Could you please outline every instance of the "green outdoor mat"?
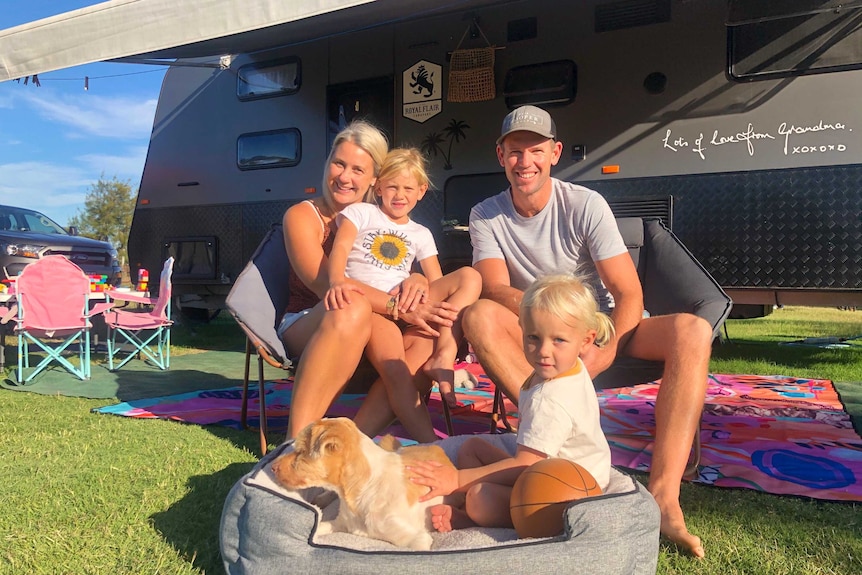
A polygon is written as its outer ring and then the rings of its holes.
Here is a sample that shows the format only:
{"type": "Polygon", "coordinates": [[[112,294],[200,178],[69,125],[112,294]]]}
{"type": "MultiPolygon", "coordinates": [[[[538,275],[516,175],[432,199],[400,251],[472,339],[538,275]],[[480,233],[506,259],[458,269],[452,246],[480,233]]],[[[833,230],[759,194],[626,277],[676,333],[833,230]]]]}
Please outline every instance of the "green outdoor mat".
{"type": "MultiPolygon", "coordinates": [[[[52,365],[27,384],[19,385],[15,382],[15,365],[8,365],[0,386],[6,389],[32,392],[47,395],[59,395],[92,398],[116,398],[123,401],[162,396],[199,390],[221,388],[242,385],[245,353],[241,352],[225,351],[208,351],[171,357],[170,369],[163,371],[135,358],[116,372],[109,372],[106,364],[93,363],[91,380],[81,381],[57,364],[52,365]]],[[[265,365],[265,377],[270,381],[287,377],[288,372],[265,365]]],[[[257,386],[257,356],[251,358],[250,381],[257,386]]],[[[7,348],[7,362],[14,357],[14,348],[7,348]]]]}

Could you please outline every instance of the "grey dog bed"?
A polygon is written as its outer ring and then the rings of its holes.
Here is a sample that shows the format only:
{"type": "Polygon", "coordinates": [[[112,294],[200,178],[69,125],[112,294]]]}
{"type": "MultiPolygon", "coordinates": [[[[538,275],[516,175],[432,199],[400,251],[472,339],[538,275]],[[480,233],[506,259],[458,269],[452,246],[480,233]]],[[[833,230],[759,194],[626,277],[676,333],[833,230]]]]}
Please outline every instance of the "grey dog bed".
{"type": "MultiPolygon", "coordinates": [[[[474,528],[435,535],[432,551],[412,551],[381,541],[344,533],[318,534],[320,522],[334,515],[337,504],[318,489],[295,491],[286,490],[274,482],[270,465],[276,457],[293,449],[290,441],[266,456],[230,490],[224,505],[220,529],[220,546],[226,572],[230,574],[257,575],[282,573],[323,575],[331,573],[376,575],[414,573],[481,574],[485,575],[521,573],[544,574],[580,573],[634,575],[655,573],[658,554],[660,515],[654,499],[636,480],[613,469],[609,487],[605,495],[571,503],[565,511],[565,532],[558,537],[538,539],[517,539],[514,530],[474,528]]],[[[468,436],[457,436],[437,442],[453,461],[459,446],[468,436]]],[[[482,436],[513,453],[515,446],[515,434],[482,436]]]]}

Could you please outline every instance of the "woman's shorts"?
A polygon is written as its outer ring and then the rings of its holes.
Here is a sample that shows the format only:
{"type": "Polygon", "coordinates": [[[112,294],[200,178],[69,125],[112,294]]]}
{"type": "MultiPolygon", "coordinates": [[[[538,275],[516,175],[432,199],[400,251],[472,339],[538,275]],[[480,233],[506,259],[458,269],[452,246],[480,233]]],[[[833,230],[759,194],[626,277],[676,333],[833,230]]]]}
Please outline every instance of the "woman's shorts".
{"type": "Polygon", "coordinates": [[[311,312],[312,308],[308,308],[297,312],[291,312],[285,313],[277,328],[277,334],[279,338],[283,340],[283,335],[295,322],[311,312]]]}

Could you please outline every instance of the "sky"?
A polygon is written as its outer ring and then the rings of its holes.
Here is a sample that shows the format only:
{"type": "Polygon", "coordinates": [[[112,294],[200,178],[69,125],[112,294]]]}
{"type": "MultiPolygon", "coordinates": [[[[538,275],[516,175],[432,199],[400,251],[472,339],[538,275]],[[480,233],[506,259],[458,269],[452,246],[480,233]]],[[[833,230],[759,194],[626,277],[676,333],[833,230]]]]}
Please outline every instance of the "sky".
{"type": "MultiPolygon", "coordinates": [[[[166,69],[162,66],[107,63],[96,63],[37,75],[42,87],[13,80],[0,83],[0,203],[36,209],[65,227],[70,217],[83,210],[86,193],[101,177],[129,182],[135,192],[139,187],[160,88],[166,69]],[[89,90],[84,90],[84,77],[89,76],[89,90]]],[[[98,3],[101,0],[7,0],[0,12],[0,30],[98,3]]]]}

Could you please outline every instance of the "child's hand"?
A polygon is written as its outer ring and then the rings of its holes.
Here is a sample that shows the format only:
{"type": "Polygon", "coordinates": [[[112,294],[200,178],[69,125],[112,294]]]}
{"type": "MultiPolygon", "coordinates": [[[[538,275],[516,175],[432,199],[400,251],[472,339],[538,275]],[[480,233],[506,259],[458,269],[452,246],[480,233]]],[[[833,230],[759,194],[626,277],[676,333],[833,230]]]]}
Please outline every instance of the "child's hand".
{"type": "Polygon", "coordinates": [[[408,476],[412,482],[429,487],[430,491],[423,496],[418,500],[421,502],[427,501],[435,497],[447,495],[455,491],[460,487],[458,470],[452,467],[445,466],[435,461],[416,461],[405,467],[408,472],[408,476]]]}
{"type": "Polygon", "coordinates": [[[361,295],[364,293],[358,286],[346,281],[335,281],[330,283],[330,287],[325,294],[323,298],[326,310],[334,310],[343,308],[351,303],[349,292],[355,292],[361,295]]]}

